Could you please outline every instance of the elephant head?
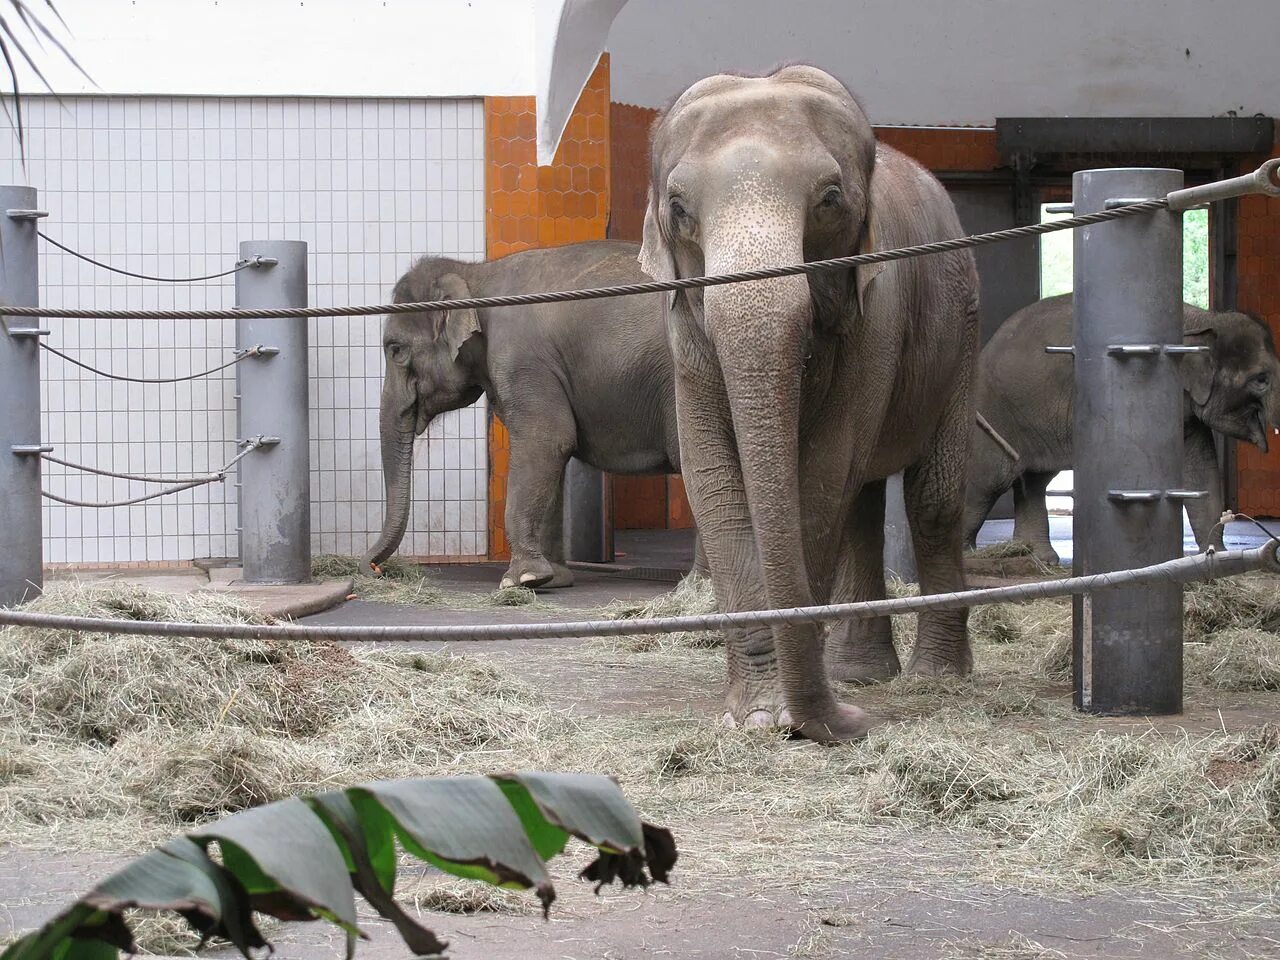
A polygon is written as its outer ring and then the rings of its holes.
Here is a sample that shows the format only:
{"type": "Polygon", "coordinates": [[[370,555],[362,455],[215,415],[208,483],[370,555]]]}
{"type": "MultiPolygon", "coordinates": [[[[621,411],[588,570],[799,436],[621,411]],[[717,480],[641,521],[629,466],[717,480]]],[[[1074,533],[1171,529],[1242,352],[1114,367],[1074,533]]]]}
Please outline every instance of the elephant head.
{"type": "Polygon", "coordinates": [[[1280,364],[1269,328],[1259,320],[1245,314],[1225,312],[1207,314],[1208,324],[1186,332],[1183,339],[1187,344],[1208,347],[1209,353],[1187,355],[1182,361],[1180,375],[1195,414],[1216,431],[1230,437],[1251,442],[1265,452],[1268,448],[1268,435],[1272,424],[1280,424],[1280,364]]]}
{"type": "MultiPolygon", "coordinates": [[[[473,404],[484,392],[476,372],[480,366],[482,330],[475,310],[463,309],[425,313],[392,314],[387,320],[383,338],[386,372],[380,401],[380,437],[386,496],[385,520],[379,536],[364,558],[364,566],[373,569],[396,550],[406,530],[410,508],[414,441],[437,415],[473,404]]],[[[421,261],[400,279],[393,292],[393,302],[402,303],[469,298],[471,293],[465,281],[455,270],[465,267],[452,261],[428,258],[421,261]]]]}

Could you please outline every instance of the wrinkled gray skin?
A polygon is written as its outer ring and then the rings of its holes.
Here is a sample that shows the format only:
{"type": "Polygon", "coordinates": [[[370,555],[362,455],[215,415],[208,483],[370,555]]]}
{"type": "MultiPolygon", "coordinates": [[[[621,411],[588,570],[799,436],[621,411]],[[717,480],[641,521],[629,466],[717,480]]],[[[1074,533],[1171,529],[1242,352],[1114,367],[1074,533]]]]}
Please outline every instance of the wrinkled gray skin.
{"type": "MultiPolygon", "coordinates": [[[[667,327],[674,360],[683,473],[706,550],[719,609],[732,611],[884,597],[883,540],[885,478],[905,468],[905,494],[924,591],[962,590],[962,491],[970,425],[969,376],[977,345],[977,279],[968,251],[848,271],[713,287],[676,294],[667,327]]],[[[960,236],[962,232],[948,195],[928,172],[901,154],[876,142],[866,116],[842,84],[816,68],[792,65],[764,78],[713,76],[690,87],[663,116],[655,129],[642,265],[655,278],[720,274],[960,236]]],[[[825,644],[822,628],[807,624],[735,631],[728,636],[727,722],[783,726],[824,742],[857,738],[869,728],[865,712],[837,701],[828,679],[875,681],[900,672],[887,624],[884,620],[836,628],[825,644]]],[[[972,668],[964,611],[922,614],[911,672],[964,675],[972,668]]]]}
{"type": "MultiPolygon", "coordinates": [[[[513,556],[502,585],[565,587],[574,581],[565,563],[562,523],[563,472],[571,455],[599,469],[619,474],[677,472],[680,464],[671,365],[658,296],[651,295],[536,306],[391,315],[384,329],[386,371],[379,413],[387,507],[383,530],[364,560],[376,565],[394,552],[405,532],[410,506],[413,444],[435,416],[469,405],[485,394],[510,433],[510,460],[505,527],[513,556]]],[[[425,257],[401,278],[394,290],[394,302],[413,302],[625,284],[648,280],[637,264],[638,245],[614,241],[598,241],[523,252],[485,263],[467,263],[439,257],[425,257]]]]}
{"type": "MultiPolygon", "coordinates": [[[[1072,467],[1074,373],[1070,357],[1045,354],[1044,346],[1073,342],[1072,297],[1065,295],[1042,300],[1014,313],[981,351],[975,392],[978,410],[1020,455],[1016,463],[978,426],[973,427],[964,533],[970,547],[997,498],[1012,486],[1015,500],[1015,538],[1027,542],[1044,562],[1059,562],[1050,540],[1045,490],[1055,474],[1072,467]]],[[[1240,312],[1211,313],[1186,303],[1184,307],[1184,343],[1211,347],[1209,355],[1187,355],[1178,361],[1184,388],[1184,487],[1209,491],[1209,497],[1185,502],[1199,548],[1222,547],[1221,529],[1215,529],[1223,509],[1222,488],[1212,431],[1267,448],[1267,424],[1278,419],[1271,410],[1280,396],[1280,364],[1267,326],[1240,312]]]]}

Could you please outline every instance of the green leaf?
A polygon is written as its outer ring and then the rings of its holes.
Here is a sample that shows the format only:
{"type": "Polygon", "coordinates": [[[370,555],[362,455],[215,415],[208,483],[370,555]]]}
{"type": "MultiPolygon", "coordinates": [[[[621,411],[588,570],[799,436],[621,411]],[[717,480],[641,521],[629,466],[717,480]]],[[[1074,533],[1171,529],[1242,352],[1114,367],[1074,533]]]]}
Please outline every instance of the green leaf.
{"type": "Polygon", "coordinates": [[[639,817],[614,780],[598,775],[527,772],[501,776],[501,781],[509,797],[517,793],[516,787],[523,787],[546,821],[599,848],[618,853],[644,853],[644,838],[639,817]]]}
{"type": "Polygon", "coordinates": [[[11,944],[0,956],[0,960],[43,960],[54,955],[54,951],[69,939],[72,933],[86,921],[97,913],[95,909],[81,902],[77,902],[56,916],[38,931],[11,944]]]}
{"type": "Polygon", "coordinates": [[[382,917],[392,922],[409,948],[418,956],[442,955],[447,948],[447,943],[436,938],[433,933],[408,915],[393,898],[396,863],[394,845],[389,829],[380,831],[387,841],[378,845],[390,856],[380,854],[381,864],[375,864],[359,817],[346,793],[335,791],[314,796],[309,800],[344,851],[355,887],[382,917]]]}
{"type": "Polygon", "coordinates": [[[496,783],[488,777],[468,777],[393,781],[363,784],[347,792],[368,834],[386,827],[378,826],[379,817],[389,817],[397,836],[408,851],[447,872],[460,877],[481,880],[500,886],[535,887],[546,906],[555,895],[543,862],[527,836],[518,816],[496,783]]]}
{"type": "Polygon", "coordinates": [[[246,957],[251,957],[251,950],[267,947],[267,943],[253,919],[248,893],[229,872],[209,859],[203,848],[185,837],[178,837],[160,849],[169,855],[184,861],[207,876],[218,892],[221,914],[217,922],[205,928],[198,915],[187,913],[182,914],[201,934],[203,939],[218,937],[228,940],[246,957]]]}
{"type": "Polygon", "coordinates": [[[293,798],[240,812],[190,835],[200,842],[218,841],[222,849],[224,864],[253,898],[254,908],[285,918],[297,917],[298,911],[309,918],[316,915],[332,919],[351,932],[359,933],[352,885],[343,856],[324,822],[301,800],[293,798]]]}

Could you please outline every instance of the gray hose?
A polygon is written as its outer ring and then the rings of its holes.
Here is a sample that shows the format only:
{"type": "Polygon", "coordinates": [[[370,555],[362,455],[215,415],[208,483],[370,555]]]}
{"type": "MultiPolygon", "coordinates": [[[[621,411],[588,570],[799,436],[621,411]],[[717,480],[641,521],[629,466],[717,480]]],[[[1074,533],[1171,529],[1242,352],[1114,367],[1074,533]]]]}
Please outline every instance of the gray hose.
{"type": "Polygon", "coordinates": [[[279,638],[357,641],[484,641],[656,634],[689,631],[711,632],[734,628],[861,619],[886,615],[957,609],[999,602],[1019,602],[1080,594],[1149,582],[1182,583],[1241,574],[1260,569],[1280,573],[1280,540],[1273,539],[1253,549],[1199,554],[1142,568],[1012,586],[924,596],[774,610],[626,620],[602,620],[531,624],[384,626],[319,626],[303,625],[203,624],[101,619],[0,609],[0,625],[90,631],[98,633],[155,636],[179,636],[213,639],[262,639],[279,638]]]}

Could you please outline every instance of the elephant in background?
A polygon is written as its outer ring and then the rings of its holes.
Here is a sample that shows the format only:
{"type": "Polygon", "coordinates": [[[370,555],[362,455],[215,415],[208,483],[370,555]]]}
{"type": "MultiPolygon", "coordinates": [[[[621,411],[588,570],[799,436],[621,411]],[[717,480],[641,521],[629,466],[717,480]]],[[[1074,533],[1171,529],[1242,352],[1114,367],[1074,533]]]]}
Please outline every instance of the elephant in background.
{"type": "MultiPolygon", "coordinates": [[[[484,393],[510,433],[510,469],[504,526],[513,556],[501,584],[558,588],[574,582],[565,560],[562,521],[563,473],[571,455],[609,473],[674,473],[680,468],[672,368],[657,294],[535,306],[391,315],[383,331],[386,372],[380,405],[380,430],[387,505],[383,529],[364,560],[374,566],[396,551],[409,517],[414,440],[437,415],[472,404],[484,393]]],[[[439,257],[424,257],[396,283],[394,302],[418,302],[646,282],[637,262],[638,245],[614,241],[598,241],[521,252],[489,262],[470,263],[439,257]]]]}
{"type": "MultiPolygon", "coordinates": [[[[973,412],[968,383],[978,344],[977,277],[972,255],[961,251],[876,266],[683,291],[673,296],[667,329],[673,355],[683,474],[706,550],[719,610],[736,611],[884,597],[883,542],[885,478],[905,469],[905,497],[925,592],[961,590],[963,486],[973,412]]],[[[656,279],[721,274],[898,247],[963,235],[953,205],[939,182],[916,162],[877,141],[861,107],[840,81],[812,66],[787,66],[763,78],[721,74],[695,83],[658,119],[653,136],[651,182],[640,265],[656,279]]],[[[728,632],[727,722],[782,726],[820,741],[841,741],[864,735],[870,722],[863,710],[838,702],[828,680],[875,681],[900,672],[887,620],[840,625],[826,639],[817,624],[793,624],[728,632]]],[[[921,613],[911,672],[964,675],[972,664],[964,611],[921,613]]]]}
{"type": "MultiPolygon", "coordinates": [[[[1045,354],[1045,346],[1073,342],[1072,297],[1068,294],[1042,300],[1013,313],[980,352],[976,390],[977,410],[1019,455],[1016,461],[984,430],[974,426],[965,513],[965,538],[970,547],[996,500],[1012,486],[1015,503],[1014,538],[1028,543],[1043,562],[1059,562],[1050,540],[1045,492],[1055,473],[1072,468],[1074,375],[1070,358],[1045,354]]],[[[1222,547],[1222,534],[1217,525],[1223,509],[1222,488],[1213,431],[1268,449],[1268,425],[1277,421],[1275,407],[1280,397],[1280,365],[1268,326],[1248,315],[1234,312],[1211,312],[1184,304],[1184,343],[1210,347],[1209,354],[1189,354],[1176,361],[1184,385],[1184,487],[1209,492],[1207,497],[1185,502],[1199,548],[1222,547]]]]}

